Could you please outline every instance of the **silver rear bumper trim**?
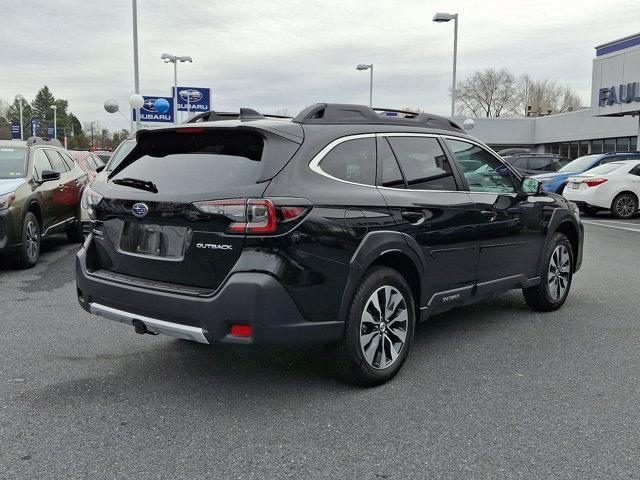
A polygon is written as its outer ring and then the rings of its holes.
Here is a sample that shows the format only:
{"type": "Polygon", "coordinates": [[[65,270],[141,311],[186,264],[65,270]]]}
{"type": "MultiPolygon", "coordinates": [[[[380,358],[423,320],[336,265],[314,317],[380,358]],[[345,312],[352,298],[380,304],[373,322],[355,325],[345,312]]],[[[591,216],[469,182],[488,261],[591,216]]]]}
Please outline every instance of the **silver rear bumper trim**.
{"type": "Polygon", "coordinates": [[[204,335],[203,329],[196,327],[169,322],[124,311],[96,303],[90,303],[89,308],[91,313],[107,319],[133,325],[133,321],[136,320],[143,322],[148,330],[155,333],[161,333],[165,335],[194,341],[207,344],[209,343],[204,335]]]}

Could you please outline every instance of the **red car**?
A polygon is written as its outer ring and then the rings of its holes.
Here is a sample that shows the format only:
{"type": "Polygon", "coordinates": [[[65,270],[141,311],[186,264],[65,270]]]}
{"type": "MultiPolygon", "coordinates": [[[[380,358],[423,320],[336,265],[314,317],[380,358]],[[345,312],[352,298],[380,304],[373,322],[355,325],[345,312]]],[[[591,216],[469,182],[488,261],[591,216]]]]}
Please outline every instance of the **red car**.
{"type": "Polygon", "coordinates": [[[73,155],[74,159],[83,171],[88,175],[91,181],[95,177],[97,173],[97,169],[100,167],[104,167],[104,163],[94,152],[86,151],[71,151],[70,153],[73,155]]]}

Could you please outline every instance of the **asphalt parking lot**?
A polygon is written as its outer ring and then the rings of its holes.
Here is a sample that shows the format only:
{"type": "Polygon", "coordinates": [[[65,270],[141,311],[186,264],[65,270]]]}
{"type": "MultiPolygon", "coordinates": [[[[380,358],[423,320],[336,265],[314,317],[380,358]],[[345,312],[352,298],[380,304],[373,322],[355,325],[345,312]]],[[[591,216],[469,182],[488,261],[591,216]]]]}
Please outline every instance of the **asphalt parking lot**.
{"type": "Polygon", "coordinates": [[[566,304],[560,311],[542,315],[528,310],[519,292],[501,295],[484,302],[443,314],[420,326],[407,364],[395,380],[376,389],[360,389],[338,382],[320,348],[219,349],[168,338],[135,335],[132,328],[87,315],[75,301],[74,254],[77,247],[61,237],[46,242],[41,262],[33,269],[24,271],[0,265],[0,478],[379,478],[638,478],[640,443],[640,254],[640,218],[624,222],[601,216],[586,218],[585,259],[566,304]]]}

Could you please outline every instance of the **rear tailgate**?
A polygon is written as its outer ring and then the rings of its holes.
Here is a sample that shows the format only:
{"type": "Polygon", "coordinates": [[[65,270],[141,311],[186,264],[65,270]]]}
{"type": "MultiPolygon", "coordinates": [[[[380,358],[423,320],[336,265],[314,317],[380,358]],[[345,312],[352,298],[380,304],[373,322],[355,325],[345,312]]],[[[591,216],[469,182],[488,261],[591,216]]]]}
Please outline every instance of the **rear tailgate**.
{"type": "Polygon", "coordinates": [[[109,179],[91,187],[102,197],[95,207],[94,241],[98,265],[96,269],[164,283],[214,290],[221,284],[237,261],[242,251],[245,235],[228,230],[234,222],[234,206],[216,213],[207,213],[194,206],[194,202],[225,199],[243,200],[262,196],[268,184],[270,172],[279,170],[298,149],[297,143],[271,133],[249,128],[180,128],[147,132],[139,136],[136,147],[112,172],[109,179]],[[140,181],[146,182],[142,189],[130,186],[140,181]]]}

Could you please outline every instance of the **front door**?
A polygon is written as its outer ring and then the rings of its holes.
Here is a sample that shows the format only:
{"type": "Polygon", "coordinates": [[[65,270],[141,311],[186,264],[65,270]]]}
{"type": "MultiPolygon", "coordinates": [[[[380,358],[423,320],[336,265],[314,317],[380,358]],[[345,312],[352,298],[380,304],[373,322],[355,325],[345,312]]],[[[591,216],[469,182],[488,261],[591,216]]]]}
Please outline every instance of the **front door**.
{"type": "Polygon", "coordinates": [[[462,290],[468,294],[475,283],[478,248],[476,209],[468,194],[460,189],[460,179],[453,170],[438,139],[431,135],[383,134],[377,138],[378,162],[378,186],[394,218],[399,230],[413,239],[422,251],[426,265],[423,304],[436,309],[462,304],[466,295],[454,291],[462,290]]]}
{"type": "Polygon", "coordinates": [[[468,186],[470,196],[478,210],[480,249],[477,273],[478,284],[492,282],[517,283],[521,280],[538,276],[540,254],[545,238],[542,231],[543,201],[536,201],[521,192],[519,181],[497,156],[475,143],[447,137],[445,141],[456,160],[468,186]],[[465,165],[474,165],[466,170],[465,165]]]}
{"type": "Polygon", "coordinates": [[[39,148],[34,151],[33,162],[33,177],[34,181],[33,186],[39,200],[42,211],[42,233],[48,228],[56,224],[62,214],[61,210],[54,200],[54,193],[59,187],[60,182],[57,180],[42,182],[41,177],[43,171],[48,170],[54,170],[43,148],[39,148]]]}

